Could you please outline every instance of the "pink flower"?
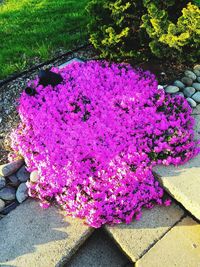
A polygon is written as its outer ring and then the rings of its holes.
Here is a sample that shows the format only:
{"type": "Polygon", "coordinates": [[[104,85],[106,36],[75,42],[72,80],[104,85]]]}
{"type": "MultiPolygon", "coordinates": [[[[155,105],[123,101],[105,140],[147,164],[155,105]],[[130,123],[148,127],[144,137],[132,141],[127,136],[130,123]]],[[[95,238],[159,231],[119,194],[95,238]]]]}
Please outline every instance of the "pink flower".
{"type": "MultiPolygon", "coordinates": [[[[90,61],[84,64],[74,63],[62,69],[53,68],[52,70],[62,75],[65,83],[57,85],[54,89],[50,86],[44,87],[38,84],[38,78],[30,82],[35,88],[38,94],[33,97],[28,95],[23,92],[19,100],[18,110],[21,120],[17,129],[12,132],[11,136],[14,153],[12,157],[18,154],[24,158],[29,171],[37,169],[41,178],[35,183],[28,183],[29,195],[39,199],[42,207],[47,208],[52,201],[56,201],[65,210],[68,215],[85,219],[86,223],[93,227],[100,227],[105,223],[112,224],[124,222],[130,223],[136,214],[136,219],[140,219],[142,207],[152,208],[156,203],[162,205],[163,190],[152,174],[152,167],[159,163],[176,165],[185,163],[199,152],[198,143],[194,141],[193,120],[190,107],[184,98],[170,96],[165,94],[164,90],[157,90],[157,82],[151,73],[133,69],[127,65],[96,61],[90,61]]],[[[170,205],[169,199],[163,205],[170,205]]]]}

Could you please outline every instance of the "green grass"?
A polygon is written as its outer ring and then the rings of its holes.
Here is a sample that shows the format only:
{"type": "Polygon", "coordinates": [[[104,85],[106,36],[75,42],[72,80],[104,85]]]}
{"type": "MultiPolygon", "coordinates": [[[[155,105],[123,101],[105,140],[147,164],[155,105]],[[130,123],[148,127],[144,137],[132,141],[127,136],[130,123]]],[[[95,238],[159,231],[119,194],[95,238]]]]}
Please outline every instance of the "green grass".
{"type": "Polygon", "coordinates": [[[69,50],[86,42],[88,37],[87,30],[87,25],[89,18],[85,10],[85,7],[89,0],[17,0],[4,0],[3,4],[0,4],[0,79],[6,78],[9,75],[23,70],[32,65],[38,60],[43,61],[51,58],[59,49],[69,50]]]}

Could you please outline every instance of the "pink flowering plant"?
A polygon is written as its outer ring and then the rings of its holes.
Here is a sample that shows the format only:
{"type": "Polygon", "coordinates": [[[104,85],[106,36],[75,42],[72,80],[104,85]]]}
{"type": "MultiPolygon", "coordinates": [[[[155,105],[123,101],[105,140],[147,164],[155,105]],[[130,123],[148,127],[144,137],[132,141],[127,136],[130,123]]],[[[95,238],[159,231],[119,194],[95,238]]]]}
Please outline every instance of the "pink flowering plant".
{"type": "Polygon", "coordinates": [[[130,65],[93,61],[85,63],[73,63],[62,69],[52,68],[53,71],[62,75],[64,82],[53,88],[49,85],[45,87],[38,84],[38,77],[27,85],[34,87],[37,93],[34,97],[23,92],[19,100],[18,109],[21,121],[17,129],[11,133],[12,147],[16,154],[23,156],[29,171],[38,170],[39,179],[36,183],[28,182],[29,196],[39,198],[43,207],[47,207],[55,200],[70,216],[83,218],[88,225],[97,228],[104,224],[130,223],[133,218],[139,219],[142,207],[152,208],[155,204],[164,205],[169,205],[169,201],[163,201],[163,190],[153,176],[152,167],[157,164],[174,165],[183,164],[197,154],[199,149],[194,140],[194,133],[193,129],[194,121],[191,115],[191,109],[185,99],[180,96],[171,97],[161,89],[157,89],[158,85],[154,76],[148,72],[132,69],[130,65]]]}

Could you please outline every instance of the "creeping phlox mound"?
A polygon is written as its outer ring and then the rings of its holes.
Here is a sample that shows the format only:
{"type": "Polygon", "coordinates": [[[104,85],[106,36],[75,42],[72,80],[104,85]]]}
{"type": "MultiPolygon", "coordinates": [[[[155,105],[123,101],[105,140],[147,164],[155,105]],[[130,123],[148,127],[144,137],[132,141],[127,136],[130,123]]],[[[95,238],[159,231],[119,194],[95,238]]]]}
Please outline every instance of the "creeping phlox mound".
{"type": "Polygon", "coordinates": [[[169,205],[169,201],[163,201],[163,191],[152,174],[152,167],[158,164],[182,164],[199,152],[197,146],[193,139],[194,135],[193,129],[194,121],[191,115],[191,109],[185,99],[180,96],[173,97],[165,94],[164,90],[157,88],[157,82],[151,73],[132,69],[130,65],[116,64],[110,64],[103,62],[90,61],[86,63],[73,63],[60,70],[52,67],[52,71],[62,74],[64,82],[54,87],[38,85],[38,77],[27,85],[34,87],[37,92],[36,96],[30,96],[23,92],[19,100],[18,110],[20,115],[21,121],[17,129],[11,133],[12,147],[16,153],[23,156],[29,171],[38,170],[40,179],[35,183],[28,182],[30,196],[39,198],[43,207],[48,207],[54,199],[69,215],[85,219],[86,223],[93,227],[99,227],[104,224],[130,223],[133,218],[139,219],[142,206],[150,208],[157,204],[169,205]]]}

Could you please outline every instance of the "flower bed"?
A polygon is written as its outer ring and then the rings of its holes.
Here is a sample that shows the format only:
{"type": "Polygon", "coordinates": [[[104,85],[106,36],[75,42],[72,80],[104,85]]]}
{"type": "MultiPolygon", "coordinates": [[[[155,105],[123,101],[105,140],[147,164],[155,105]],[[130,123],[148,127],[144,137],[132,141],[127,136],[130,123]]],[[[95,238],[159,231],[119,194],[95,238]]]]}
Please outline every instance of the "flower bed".
{"type": "Polygon", "coordinates": [[[19,100],[19,111],[21,122],[18,127],[11,135],[13,150],[24,158],[29,172],[38,170],[40,180],[28,183],[30,196],[39,198],[43,207],[48,207],[54,199],[66,210],[67,214],[76,217],[84,218],[86,223],[93,227],[99,227],[105,223],[114,224],[123,222],[130,223],[133,218],[139,219],[143,205],[150,209],[155,203],[169,205],[169,201],[163,201],[163,191],[152,174],[152,167],[158,164],[183,164],[198,153],[199,149],[193,139],[194,135],[193,129],[194,121],[190,114],[192,110],[186,100],[180,96],[172,97],[165,93],[163,89],[157,89],[158,85],[153,74],[132,69],[129,65],[117,64],[110,65],[106,62],[90,61],[84,64],[80,63],[73,63],[60,70],[52,67],[52,71],[62,74],[64,82],[54,87],[49,85],[45,87],[38,84],[38,78],[28,84],[34,88],[37,93],[34,97],[23,92],[19,100]]]}

